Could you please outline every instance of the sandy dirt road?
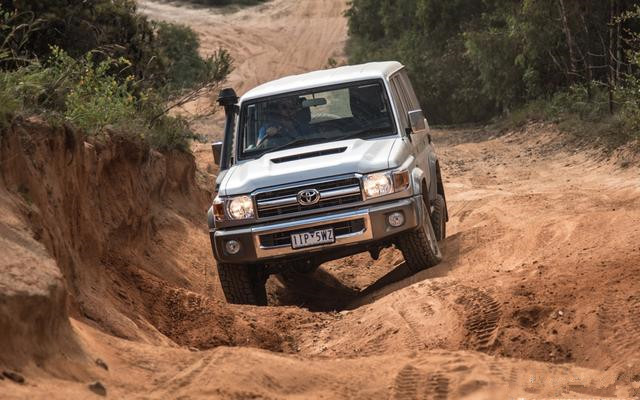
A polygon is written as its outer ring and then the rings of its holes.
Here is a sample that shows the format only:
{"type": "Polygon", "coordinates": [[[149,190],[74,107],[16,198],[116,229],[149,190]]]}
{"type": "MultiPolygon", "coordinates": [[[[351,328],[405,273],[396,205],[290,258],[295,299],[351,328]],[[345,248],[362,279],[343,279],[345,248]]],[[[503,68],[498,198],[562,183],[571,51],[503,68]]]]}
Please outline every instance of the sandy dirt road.
{"type": "Polygon", "coordinates": [[[272,308],[233,306],[213,319],[205,317],[220,304],[195,293],[173,300],[165,312],[176,313],[164,343],[146,343],[114,337],[79,319],[72,319],[73,328],[88,357],[106,361],[109,371],[96,367],[76,373],[73,379],[61,380],[34,368],[25,370],[30,384],[20,386],[0,379],[0,388],[11,398],[87,398],[86,382],[97,378],[106,385],[112,398],[314,398],[371,399],[633,398],[639,395],[640,353],[640,192],[638,167],[622,169],[613,161],[600,160],[597,152],[573,151],[574,145],[550,126],[530,126],[526,130],[498,135],[491,131],[435,131],[435,142],[442,158],[451,217],[448,237],[442,244],[445,256],[442,265],[409,277],[396,252],[388,250],[377,262],[364,255],[325,265],[314,276],[305,278],[288,290],[272,287],[272,308]],[[209,345],[210,332],[219,328],[220,318],[242,335],[242,323],[261,327],[263,340],[251,339],[249,347],[236,340],[234,347],[209,345]],[[271,345],[285,335],[287,346],[271,345]]]}
{"type": "MultiPolygon", "coordinates": [[[[170,312],[172,317],[155,324],[163,340],[125,338],[76,315],[71,325],[89,360],[103,359],[110,368],[70,367],[61,361],[43,369],[36,364],[25,369],[26,386],[0,379],[0,392],[8,398],[90,398],[86,383],[98,379],[106,385],[110,398],[228,398],[371,399],[632,398],[640,396],[640,175],[638,156],[628,152],[608,155],[581,147],[550,125],[530,125],[518,131],[442,130],[433,133],[442,164],[451,217],[441,265],[409,277],[398,252],[386,250],[377,261],[364,254],[327,264],[314,274],[285,284],[273,279],[270,288],[271,307],[221,306],[219,289],[203,284],[198,271],[212,261],[202,227],[173,223],[174,211],[160,227],[163,253],[181,266],[178,282],[188,281],[187,289],[153,292],[156,301],[146,300],[145,305],[166,302],[168,308],[151,308],[151,313],[170,312]],[[225,347],[211,337],[222,325],[231,339],[225,347]],[[179,247],[170,243],[180,238],[179,247]]],[[[346,4],[342,1],[273,1],[266,5],[223,15],[142,0],[142,11],[158,18],[177,19],[201,31],[205,50],[231,45],[229,32],[240,51],[236,56],[240,66],[230,79],[244,89],[257,82],[322,66],[328,55],[341,54],[346,24],[339,16],[346,4]],[[315,37],[325,54],[297,55],[298,45],[303,48],[315,37]],[[311,25],[327,32],[298,42],[311,25]],[[294,62],[280,60],[287,53],[294,62]]],[[[132,317],[134,330],[143,324],[132,317]]]]}

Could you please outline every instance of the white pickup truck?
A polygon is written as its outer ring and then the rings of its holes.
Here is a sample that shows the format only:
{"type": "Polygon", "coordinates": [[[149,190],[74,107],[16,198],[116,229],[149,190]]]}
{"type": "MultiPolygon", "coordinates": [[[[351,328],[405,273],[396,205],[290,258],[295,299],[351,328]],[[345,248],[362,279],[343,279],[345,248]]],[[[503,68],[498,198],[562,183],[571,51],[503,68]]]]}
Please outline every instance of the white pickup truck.
{"type": "Polygon", "coordinates": [[[221,91],[218,101],[225,109],[227,117],[223,141],[212,144],[215,159],[220,168],[217,184],[217,194],[208,216],[211,242],[221,284],[228,303],[266,305],[265,282],[269,275],[288,271],[311,272],[324,262],[366,251],[375,259],[383,248],[395,245],[403,254],[408,268],[414,272],[436,265],[442,259],[438,242],[444,238],[448,214],[439,163],[431,143],[428,124],[404,67],[399,62],[378,62],[325,70],[287,77],[260,85],[238,98],[232,88],[221,91]]]}

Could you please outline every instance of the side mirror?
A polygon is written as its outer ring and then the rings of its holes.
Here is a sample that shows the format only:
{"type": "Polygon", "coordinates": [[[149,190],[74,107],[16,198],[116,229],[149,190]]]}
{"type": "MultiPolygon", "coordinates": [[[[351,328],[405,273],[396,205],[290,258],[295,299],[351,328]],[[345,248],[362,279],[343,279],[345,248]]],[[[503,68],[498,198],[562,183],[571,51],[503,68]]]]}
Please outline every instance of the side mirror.
{"type": "Polygon", "coordinates": [[[215,165],[220,165],[222,148],[223,146],[223,142],[219,141],[211,144],[214,161],[215,165]]]}
{"type": "Polygon", "coordinates": [[[427,129],[426,120],[424,114],[422,110],[414,110],[408,112],[408,117],[411,128],[413,132],[418,132],[423,131],[427,129]]]}

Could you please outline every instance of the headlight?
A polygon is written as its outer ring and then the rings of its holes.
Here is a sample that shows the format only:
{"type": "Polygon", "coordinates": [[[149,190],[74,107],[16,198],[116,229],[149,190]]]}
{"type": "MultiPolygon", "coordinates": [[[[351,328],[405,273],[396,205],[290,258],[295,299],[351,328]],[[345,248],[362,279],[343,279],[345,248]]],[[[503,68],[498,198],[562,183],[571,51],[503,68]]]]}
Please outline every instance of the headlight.
{"type": "Polygon", "coordinates": [[[393,184],[389,173],[375,173],[368,175],[364,176],[363,181],[363,186],[365,193],[368,198],[377,197],[392,193],[393,191],[393,184]]]}
{"type": "Polygon", "coordinates": [[[410,186],[409,172],[406,170],[401,170],[399,171],[392,171],[369,174],[363,177],[363,187],[366,198],[374,198],[405,190],[410,186]]]}
{"type": "Polygon", "coordinates": [[[253,203],[250,197],[245,195],[231,198],[227,200],[227,211],[229,216],[233,219],[249,219],[254,218],[254,214],[253,203]]]}

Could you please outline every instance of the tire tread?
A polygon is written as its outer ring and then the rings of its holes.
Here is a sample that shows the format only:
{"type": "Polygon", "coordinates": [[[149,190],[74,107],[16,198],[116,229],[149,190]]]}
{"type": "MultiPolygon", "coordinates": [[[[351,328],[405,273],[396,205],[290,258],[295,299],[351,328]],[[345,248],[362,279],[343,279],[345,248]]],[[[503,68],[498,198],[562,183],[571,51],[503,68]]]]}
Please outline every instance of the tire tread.
{"type": "Polygon", "coordinates": [[[248,265],[240,265],[224,263],[218,263],[217,267],[219,279],[227,302],[234,304],[242,304],[263,305],[267,305],[265,284],[252,267],[248,265]]]}
{"type": "Polygon", "coordinates": [[[446,206],[444,198],[442,195],[438,194],[434,202],[434,209],[431,216],[432,225],[438,241],[443,241],[446,237],[446,223],[447,215],[446,206]]]}
{"type": "MultiPolygon", "coordinates": [[[[407,266],[411,272],[415,273],[428,268],[435,266],[441,261],[441,257],[433,252],[428,242],[428,234],[424,224],[414,231],[407,232],[398,238],[397,244],[403,255],[407,266]]],[[[424,222],[430,222],[428,219],[424,222]]]]}

